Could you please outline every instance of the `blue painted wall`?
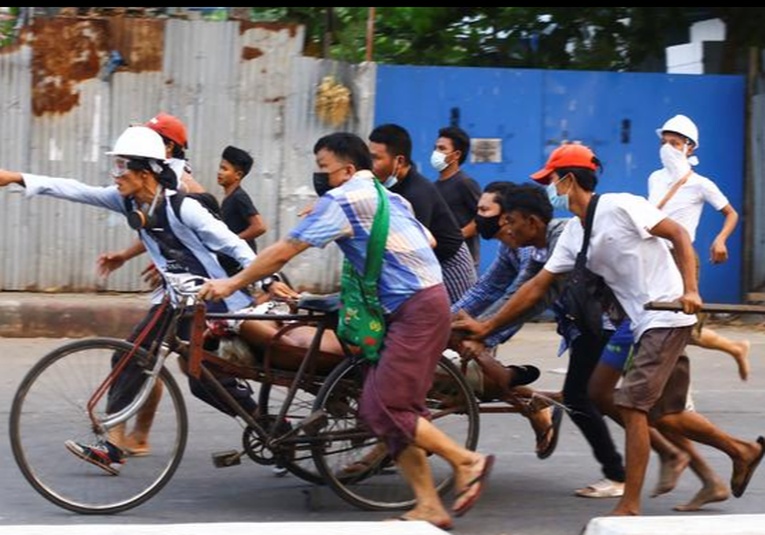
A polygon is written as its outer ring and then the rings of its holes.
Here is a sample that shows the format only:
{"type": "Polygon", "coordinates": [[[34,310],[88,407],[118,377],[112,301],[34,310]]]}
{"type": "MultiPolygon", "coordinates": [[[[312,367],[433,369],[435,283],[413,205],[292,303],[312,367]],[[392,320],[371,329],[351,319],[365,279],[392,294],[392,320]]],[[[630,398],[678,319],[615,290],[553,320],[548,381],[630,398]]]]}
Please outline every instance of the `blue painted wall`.
{"type": "MultiPolygon", "coordinates": [[[[670,116],[681,112],[694,119],[700,129],[697,172],[714,180],[728,197],[734,208],[743,216],[745,80],[743,76],[658,74],[479,68],[390,66],[380,65],[378,69],[374,124],[393,122],[404,126],[413,138],[413,161],[428,178],[436,179],[437,174],[428,163],[439,128],[455,122],[474,138],[499,138],[502,142],[502,161],[498,163],[466,163],[463,169],[483,186],[494,180],[528,181],[529,174],[542,166],[550,152],[564,140],[578,140],[592,147],[605,166],[598,188],[598,192],[626,191],[647,196],[647,179],[651,171],[660,167],[656,129],[670,116]]],[[[730,260],[721,266],[709,263],[709,248],[723,221],[723,217],[708,205],[704,209],[695,244],[702,260],[701,285],[702,298],[709,302],[742,302],[742,223],[728,241],[730,260]]],[[[494,257],[497,245],[494,241],[482,241],[481,268],[485,269],[494,257]]]]}

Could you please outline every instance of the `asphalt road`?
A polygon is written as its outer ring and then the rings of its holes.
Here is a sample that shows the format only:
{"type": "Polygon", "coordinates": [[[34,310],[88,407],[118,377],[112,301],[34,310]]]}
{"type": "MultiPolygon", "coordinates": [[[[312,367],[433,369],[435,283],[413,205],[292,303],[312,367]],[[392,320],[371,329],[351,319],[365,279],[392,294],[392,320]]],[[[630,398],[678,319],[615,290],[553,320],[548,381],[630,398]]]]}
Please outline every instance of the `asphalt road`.
{"type": "MultiPolygon", "coordinates": [[[[41,498],[22,477],[12,457],[7,434],[8,412],[14,392],[25,372],[41,355],[67,340],[0,338],[0,425],[7,435],[0,443],[0,526],[39,524],[62,525],[85,524],[166,524],[192,522],[294,522],[373,521],[388,519],[391,513],[373,513],[355,509],[324,488],[313,487],[294,477],[274,478],[269,468],[245,461],[240,467],[215,468],[211,461],[211,452],[239,447],[240,426],[189,395],[185,398],[190,412],[190,440],[181,466],[170,484],[148,502],[130,511],[114,516],[80,516],[60,509],[41,498]]],[[[566,535],[579,533],[591,518],[608,513],[614,501],[574,497],[573,490],[601,478],[598,467],[576,426],[567,418],[563,422],[559,445],[553,456],[542,462],[533,453],[534,439],[526,420],[516,414],[483,414],[479,450],[496,454],[497,461],[489,486],[474,510],[456,521],[452,533],[478,535],[566,535]]],[[[722,327],[719,331],[737,340],[747,338],[752,342],[752,371],[750,380],[744,384],[738,378],[733,360],[724,354],[690,347],[694,396],[697,409],[729,433],[752,440],[765,432],[765,367],[760,359],[765,351],[765,335],[760,328],[722,327]]],[[[673,505],[689,500],[698,489],[698,480],[689,472],[683,476],[674,492],[658,498],[647,497],[658,476],[658,465],[652,457],[644,492],[643,515],[723,515],[750,514],[765,513],[765,468],[756,473],[744,497],[707,506],[705,512],[679,513],[672,511],[673,505]]],[[[552,324],[529,324],[499,352],[503,361],[535,364],[544,371],[536,386],[555,389],[561,384],[568,357],[555,357],[558,340],[552,324]]],[[[701,445],[701,450],[724,479],[730,478],[731,464],[724,454],[701,445]]],[[[624,436],[617,426],[610,427],[622,452],[624,436]]]]}

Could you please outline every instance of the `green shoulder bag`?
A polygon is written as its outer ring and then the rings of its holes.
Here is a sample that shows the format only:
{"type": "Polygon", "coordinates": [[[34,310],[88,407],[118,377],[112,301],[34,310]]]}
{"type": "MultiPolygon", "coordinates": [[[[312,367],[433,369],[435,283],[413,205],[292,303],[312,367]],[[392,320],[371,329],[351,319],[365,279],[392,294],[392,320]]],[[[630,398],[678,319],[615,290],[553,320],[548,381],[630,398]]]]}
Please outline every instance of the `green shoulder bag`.
{"type": "Polygon", "coordinates": [[[378,205],[371,229],[367,250],[364,276],[360,275],[346,258],[343,263],[340,291],[341,306],[337,334],[344,341],[360,348],[363,358],[376,363],[380,357],[379,351],[385,335],[385,325],[384,312],[378,295],[378,281],[381,273],[383,257],[389,229],[389,201],[386,193],[377,179],[373,179],[378,193],[378,205]]]}

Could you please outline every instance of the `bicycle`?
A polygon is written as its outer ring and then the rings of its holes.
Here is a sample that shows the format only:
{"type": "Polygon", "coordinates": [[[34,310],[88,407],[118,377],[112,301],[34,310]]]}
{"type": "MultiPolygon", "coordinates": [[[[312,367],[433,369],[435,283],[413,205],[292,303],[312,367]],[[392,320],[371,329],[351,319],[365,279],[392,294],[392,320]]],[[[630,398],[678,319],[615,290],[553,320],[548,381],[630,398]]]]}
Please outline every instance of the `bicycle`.
{"type": "MultiPolygon", "coordinates": [[[[277,344],[249,366],[235,365],[203,347],[207,319],[275,319],[271,314],[209,313],[195,297],[203,278],[166,276],[166,295],[154,321],[162,321],[160,334],[147,351],[140,347],[140,338],[133,342],[108,338],[96,338],[66,343],[43,357],[24,377],[13,399],[10,416],[10,434],[13,456],[24,477],[43,498],[65,509],[82,514],[110,514],[124,512],[151,499],[171,480],[181,461],[188,439],[188,415],[182,392],[166,363],[174,356],[189,375],[204,378],[243,423],[242,449],[214,454],[215,466],[238,464],[245,455],[261,465],[278,464],[310,483],[327,485],[347,502],[367,510],[394,510],[410,508],[415,502],[410,488],[382,452],[365,470],[347,474],[346,467],[380,450],[379,441],[358,418],[358,398],[367,361],[357,357],[349,346],[341,342],[344,354],[329,362],[319,349],[323,333],[337,324],[338,298],[309,296],[294,303],[294,312],[277,317],[286,325],[314,325],[317,331],[301,358],[277,344]],[[151,428],[151,455],[130,458],[116,478],[97,471],[64,449],[64,441],[72,439],[88,442],[105,437],[109,430],[136,417],[158,383],[164,391],[151,428]],[[137,392],[130,403],[116,414],[105,414],[106,398],[117,386],[121,371],[131,360],[142,368],[141,384],[128,385],[137,392]],[[242,409],[216,378],[219,371],[259,384],[259,413],[253,416],[242,409]],[[177,337],[179,321],[190,318],[192,326],[189,342],[177,337]]],[[[458,367],[442,357],[427,403],[440,428],[470,449],[477,447],[479,424],[477,400],[458,367]]],[[[439,491],[444,492],[452,486],[452,468],[434,459],[433,473],[439,491]]]]}

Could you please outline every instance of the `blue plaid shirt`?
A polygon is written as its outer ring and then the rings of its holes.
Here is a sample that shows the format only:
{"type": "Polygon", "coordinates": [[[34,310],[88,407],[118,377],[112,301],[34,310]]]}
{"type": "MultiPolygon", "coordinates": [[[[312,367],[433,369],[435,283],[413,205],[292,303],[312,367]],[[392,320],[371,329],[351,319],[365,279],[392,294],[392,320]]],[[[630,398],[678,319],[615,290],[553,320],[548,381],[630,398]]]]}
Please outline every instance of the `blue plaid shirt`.
{"type": "MultiPolygon", "coordinates": [[[[533,247],[525,247],[517,249],[513,249],[504,244],[500,244],[497,256],[488,269],[472,287],[464,294],[460,300],[453,304],[451,310],[454,315],[460,308],[472,316],[477,318],[490,316],[497,312],[506,301],[517,291],[519,287],[536,273],[528,268],[532,258],[533,247]]],[[[522,322],[516,322],[489,335],[483,342],[489,347],[493,347],[504,342],[513,336],[522,326],[522,322]]]]}
{"type": "MultiPolygon", "coordinates": [[[[371,228],[378,204],[378,194],[373,182],[374,177],[370,171],[359,171],[351,179],[320,197],[310,213],[288,234],[289,238],[295,239],[316,247],[323,247],[334,241],[341,249],[344,255],[360,273],[364,273],[367,247],[371,228]]],[[[386,313],[392,313],[410,297],[419,291],[442,283],[441,267],[430,245],[431,234],[415,217],[408,201],[399,195],[386,190],[390,207],[390,221],[381,274],[378,287],[381,303],[386,313]]]]}

